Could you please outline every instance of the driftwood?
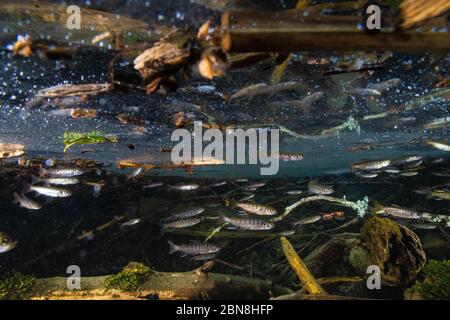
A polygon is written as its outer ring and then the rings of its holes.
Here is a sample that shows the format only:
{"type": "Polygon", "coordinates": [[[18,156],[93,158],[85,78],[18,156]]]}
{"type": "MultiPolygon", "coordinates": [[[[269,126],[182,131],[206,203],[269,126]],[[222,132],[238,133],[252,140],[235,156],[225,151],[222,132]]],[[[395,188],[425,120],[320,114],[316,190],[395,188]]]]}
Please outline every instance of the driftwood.
{"type": "MultiPolygon", "coordinates": [[[[33,299],[62,299],[67,300],[90,299],[146,299],[150,297],[162,299],[268,299],[275,296],[293,293],[289,289],[275,285],[270,281],[249,278],[238,276],[208,272],[211,265],[186,272],[165,272],[151,271],[143,277],[137,288],[131,290],[106,286],[111,276],[81,277],[81,290],[71,290],[67,288],[68,277],[60,277],[36,279],[31,288],[27,291],[26,298],[33,299]]],[[[124,277],[124,285],[130,285],[128,279],[124,277]]]]}
{"type": "MultiPolygon", "coordinates": [[[[358,28],[361,18],[357,15],[346,16],[311,14],[306,16],[300,11],[292,10],[274,11],[245,12],[227,12],[222,15],[221,36],[221,47],[226,52],[278,52],[301,51],[392,51],[414,53],[437,52],[450,52],[450,44],[448,32],[409,31],[405,32],[397,31],[384,31],[386,28],[377,34],[368,34],[358,28]]],[[[435,18],[433,21],[429,21],[429,27],[444,28],[447,20],[435,18]]],[[[395,24],[385,19],[387,25],[395,29],[395,24]]]]}

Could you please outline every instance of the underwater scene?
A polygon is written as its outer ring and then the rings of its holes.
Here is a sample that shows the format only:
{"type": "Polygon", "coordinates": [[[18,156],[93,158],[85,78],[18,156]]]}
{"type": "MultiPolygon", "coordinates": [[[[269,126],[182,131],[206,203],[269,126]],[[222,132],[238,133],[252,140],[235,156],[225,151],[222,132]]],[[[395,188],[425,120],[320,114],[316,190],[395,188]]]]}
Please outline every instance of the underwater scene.
{"type": "Polygon", "coordinates": [[[0,1],[0,300],[167,300],[421,300],[450,299],[450,103],[450,48],[449,23],[450,1],[400,0],[395,1],[235,0],[128,0],[0,1]]]}

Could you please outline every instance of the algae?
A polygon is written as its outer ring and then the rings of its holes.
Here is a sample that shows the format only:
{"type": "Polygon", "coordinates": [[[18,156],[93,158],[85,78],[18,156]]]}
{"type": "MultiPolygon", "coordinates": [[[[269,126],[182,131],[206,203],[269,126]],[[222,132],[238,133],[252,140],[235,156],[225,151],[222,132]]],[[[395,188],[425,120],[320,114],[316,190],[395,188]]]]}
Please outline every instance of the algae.
{"type": "Polygon", "coordinates": [[[439,261],[435,260],[430,260],[423,270],[423,280],[419,280],[410,288],[404,292],[405,299],[411,300],[450,299],[450,260],[439,261]]]}
{"type": "Polygon", "coordinates": [[[114,275],[107,277],[104,284],[107,289],[116,289],[129,292],[133,291],[137,291],[142,284],[153,271],[151,268],[140,263],[130,262],[122,271],[114,275]]]}
{"type": "Polygon", "coordinates": [[[35,277],[30,275],[24,275],[18,272],[13,272],[6,275],[0,279],[0,300],[17,299],[22,299],[26,298],[26,295],[30,288],[34,285],[35,281],[35,277]]]}

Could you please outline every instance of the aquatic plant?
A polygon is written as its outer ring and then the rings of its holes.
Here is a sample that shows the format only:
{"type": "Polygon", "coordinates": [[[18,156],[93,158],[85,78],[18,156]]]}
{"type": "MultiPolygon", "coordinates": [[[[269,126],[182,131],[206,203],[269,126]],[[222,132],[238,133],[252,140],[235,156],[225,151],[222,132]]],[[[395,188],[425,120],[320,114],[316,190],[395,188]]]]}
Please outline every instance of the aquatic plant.
{"type": "Polygon", "coordinates": [[[33,286],[35,282],[35,277],[28,275],[24,275],[18,272],[13,272],[15,273],[10,273],[5,275],[4,277],[0,279],[0,300],[7,299],[12,299],[23,298],[27,291],[33,286]]]}
{"type": "Polygon", "coordinates": [[[63,141],[65,145],[64,152],[67,152],[68,148],[74,145],[79,144],[94,144],[108,142],[117,142],[117,137],[113,136],[109,136],[100,131],[92,131],[88,133],[69,132],[65,132],[63,136],[63,141]]]}
{"type": "Polygon", "coordinates": [[[439,261],[435,260],[430,260],[423,270],[424,279],[416,282],[411,288],[407,289],[404,293],[405,299],[417,300],[440,299],[450,299],[450,260],[439,261]]]}
{"type": "Polygon", "coordinates": [[[124,291],[136,291],[145,280],[149,274],[150,274],[154,271],[149,267],[139,263],[135,263],[131,262],[120,272],[114,275],[112,275],[106,278],[104,284],[107,289],[118,289],[124,291]]]}

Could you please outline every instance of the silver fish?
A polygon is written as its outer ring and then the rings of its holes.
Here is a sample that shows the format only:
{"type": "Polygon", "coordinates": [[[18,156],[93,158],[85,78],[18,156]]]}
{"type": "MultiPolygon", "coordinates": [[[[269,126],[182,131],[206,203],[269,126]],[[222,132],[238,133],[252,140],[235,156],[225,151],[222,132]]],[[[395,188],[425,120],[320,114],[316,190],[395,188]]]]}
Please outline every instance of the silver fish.
{"type": "Polygon", "coordinates": [[[23,195],[19,195],[18,193],[14,193],[14,199],[13,203],[15,204],[19,204],[19,206],[30,210],[38,210],[42,208],[41,204],[38,203],[38,202],[28,198],[23,195]]]}
{"type": "Polygon", "coordinates": [[[219,182],[218,182],[211,184],[211,187],[219,187],[224,185],[228,183],[225,181],[221,181],[219,182]]]}
{"type": "Polygon", "coordinates": [[[79,176],[85,173],[82,169],[76,168],[62,168],[52,169],[40,168],[40,176],[53,176],[66,177],[70,177],[79,176]]]}
{"type": "Polygon", "coordinates": [[[375,170],[387,167],[390,165],[391,161],[389,160],[368,160],[370,161],[365,161],[358,163],[352,164],[352,169],[355,170],[355,169],[362,170],[375,170]]]}
{"type": "Polygon", "coordinates": [[[421,218],[421,213],[418,212],[413,210],[401,208],[393,207],[384,207],[383,210],[388,214],[395,217],[407,219],[417,219],[421,218]]]}
{"type": "Polygon", "coordinates": [[[32,175],[32,183],[40,183],[42,182],[46,184],[61,185],[72,185],[80,183],[80,179],[76,177],[54,177],[42,178],[32,175]]]}
{"type": "Polygon", "coordinates": [[[164,224],[163,226],[162,233],[170,229],[178,229],[190,227],[196,225],[202,221],[202,220],[203,219],[194,217],[195,218],[190,218],[178,220],[164,224]]]}
{"type": "Polygon", "coordinates": [[[3,253],[5,253],[11,250],[12,250],[17,246],[18,242],[16,241],[11,237],[7,234],[3,232],[0,232],[0,254],[3,253]]]}
{"type": "Polygon", "coordinates": [[[244,210],[251,213],[259,215],[270,215],[268,216],[274,215],[278,212],[273,208],[269,206],[251,203],[240,202],[236,202],[235,206],[244,210]]]}
{"type": "Polygon", "coordinates": [[[27,184],[25,184],[24,187],[23,193],[28,193],[32,191],[36,192],[39,194],[51,197],[69,197],[73,194],[68,190],[54,187],[44,186],[35,186],[27,184]]]}
{"type": "Polygon", "coordinates": [[[287,193],[285,194],[294,195],[299,195],[303,193],[303,191],[301,190],[290,190],[285,192],[287,193]]]}
{"type": "Polygon", "coordinates": [[[192,255],[194,256],[201,255],[205,255],[219,252],[222,248],[219,246],[215,244],[209,243],[201,243],[203,242],[184,244],[178,245],[169,240],[168,239],[169,249],[169,255],[170,255],[176,252],[181,252],[188,255],[192,255]]]}
{"type": "Polygon", "coordinates": [[[143,187],[143,189],[148,189],[153,188],[160,187],[164,185],[164,183],[160,182],[154,182],[156,183],[151,183],[143,187]]]}
{"type": "Polygon", "coordinates": [[[400,85],[402,81],[398,78],[394,78],[382,82],[376,83],[371,84],[366,87],[369,89],[371,89],[376,90],[382,93],[386,91],[388,91],[400,85]]]}
{"type": "Polygon", "coordinates": [[[175,214],[171,215],[171,218],[176,219],[182,219],[187,218],[194,217],[204,212],[205,210],[206,209],[202,207],[198,207],[196,208],[192,208],[187,210],[180,213],[175,214]]]}
{"type": "Polygon", "coordinates": [[[201,254],[192,256],[192,258],[191,259],[195,261],[201,261],[210,260],[214,259],[217,255],[217,253],[212,253],[210,254],[201,254]]]}
{"type": "Polygon", "coordinates": [[[268,94],[276,94],[283,91],[288,90],[299,88],[302,85],[298,82],[292,81],[288,81],[288,82],[272,84],[268,85],[264,83],[255,84],[244,88],[238,91],[231,96],[229,100],[240,98],[252,98],[257,95],[268,94]]]}
{"type": "Polygon", "coordinates": [[[274,224],[270,222],[266,222],[266,221],[254,218],[246,218],[234,217],[222,216],[222,220],[227,223],[231,223],[230,224],[242,229],[253,230],[270,230],[274,228],[274,224]]]}
{"type": "Polygon", "coordinates": [[[313,180],[308,183],[308,189],[311,193],[319,195],[326,195],[334,193],[334,190],[332,186],[324,185],[317,182],[319,181],[315,180],[313,180]]]}
{"type": "Polygon", "coordinates": [[[374,178],[378,176],[378,173],[368,172],[359,172],[358,175],[359,176],[363,178],[365,178],[369,179],[374,178]]]}
{"type": "Polygon", "coordinates": [[[123,223],[122,224],[121,226],[123,227],[132,226],[137,224],[142,221],[140,220],[142,219],[137,218],[133,218],[135,219],[132,219],[123,223]]]}
{"type": "Polygon", "coordinates": [[[251,193],[252,194],[248,194],[238,201],[242,202],[250,200],[255,197],[255,194],[251,193]]]}
{"type": "Polygon", "coordinates": [[[400,174],[402,176],[409,177],[418,175],[419,172],[415,171],[407,171],[400,174]]]}
{"type": "Polygon", "coordinates": [[[303,225],[310,224],[314,223],[322,219],[322,216],[320,215],[314,215],[309,217],[308,217],[300,219],[300,220],[293,222],[293,226],[299,225],[303,225]]]}
{"type": "Polygon", "coordinates": [[[430,145],[437,149],[444,151],[450,151],[450,145],[448,144],[438,142],[427,140],[424,142],[428,145],[430,145]]]}
{"type": "Polygon", "coordinates": [[[169,189],[172,189],[182,191],[189,191],[194,190],[200,187],[199,185],[194,183],[188,184],[179,183],[174,185],[168,185],[169,189]]]}

